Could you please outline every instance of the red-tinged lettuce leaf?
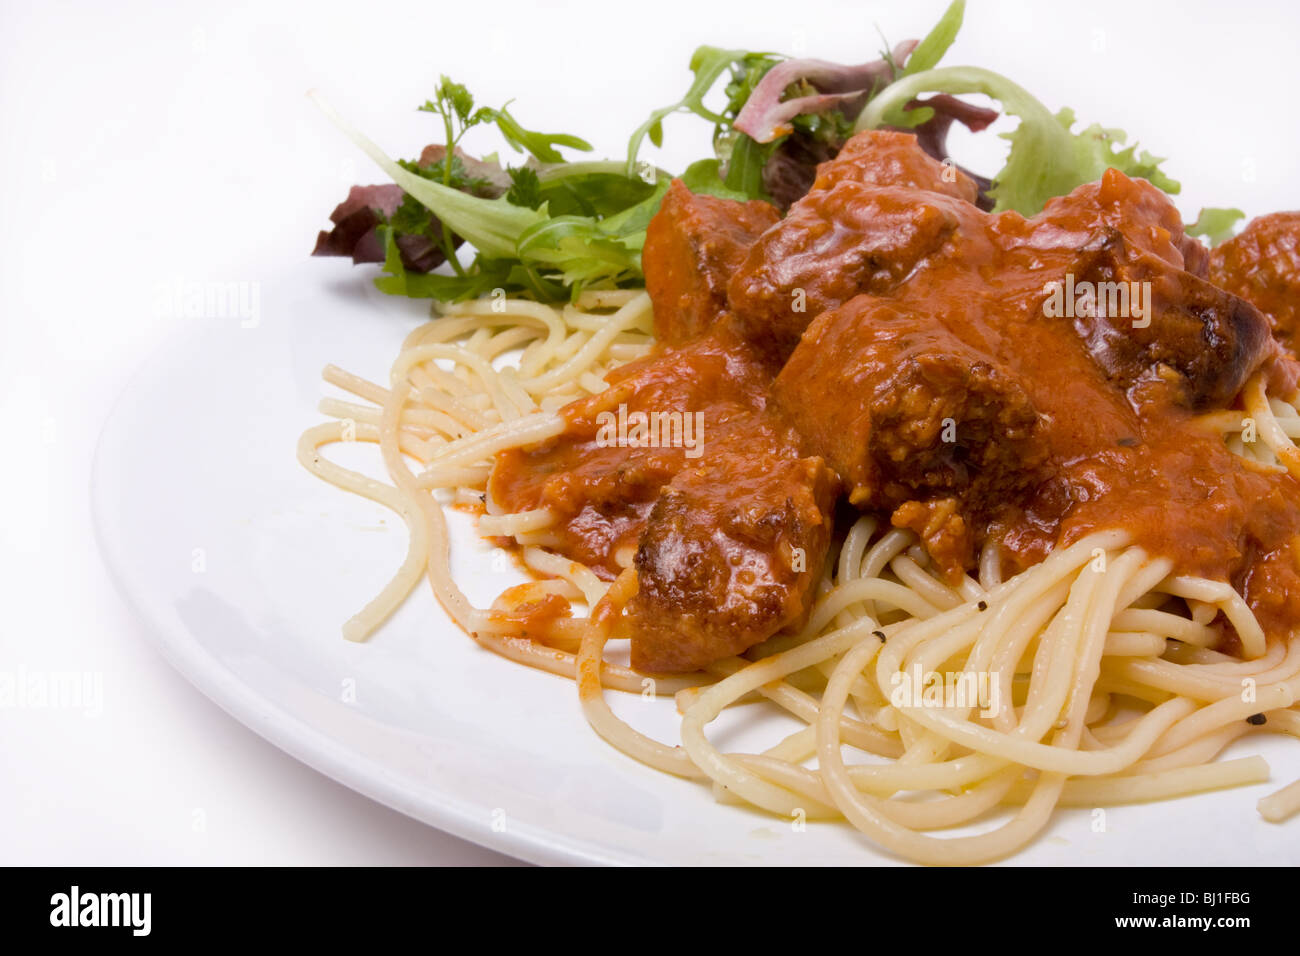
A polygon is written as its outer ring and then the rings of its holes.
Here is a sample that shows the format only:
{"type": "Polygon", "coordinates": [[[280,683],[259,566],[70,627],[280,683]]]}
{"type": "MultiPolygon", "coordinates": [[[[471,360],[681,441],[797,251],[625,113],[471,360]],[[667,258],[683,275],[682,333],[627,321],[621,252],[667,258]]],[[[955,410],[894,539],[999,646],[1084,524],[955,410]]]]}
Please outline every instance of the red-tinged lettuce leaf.
{"type": "Polygon", "coordinates": [[[1023,88],[998,73],[978,67],[953,67],[933,69],[903,77],[869,101],[854,126],[859,130],[890,125],[910,126],[906,107],[921,93],[983,94],[999,102],[1004,113],[1020,118],[1015,131],[1002,135],[1012,142],[1005,166],[995,177],[990,194],[995,201],[995,211],[1015,210],[1025,216],[1036,215],[1052,197],[1065,195],[1081,184],[1096,181],[1109,168],[1117,169],[1131,177],[1142,178],[1171,195],[1181,188],[1158,167],[1163,160],[1133,146],[1123,147],[1126,137],[1122,130],[1102,128],[1098,123],[1076,132],[1074,112],[1066,107],[1055,114],[1023,88]]]}
{"type": "MultiPolygon", "coordinates": [[[[930,110],[932,116],[911,130],[917,135],[918,144],[928,155],[943,162],[950,158],[947,149],[947,136],[954,122],[959,122],[973,132],[983,131],[999,117],[999,111],[968,103],[948,94],[938,94],[925,99],[916,99],[907,104],[905,109],[909,111],[921,109],[930,110]]],[[[958,168],[975,181],[979,189],[977,204],[986,211],[993,209],[994,201],[988,194],[993,182],[963,167],[958,168]]]]}
{"type": "Polygon", "coordinates": [[[351,187],[346,199],[335,208],[329,217],[334,226],[332,230],[319,232],[312,256],[349,256],[356,263],[382,262],[384,258],[383,244],[377,234],[376,227],[390,217],[402,203],[405,195],[401,187],[392,184],[351,187]]]}
{"type": "MultiPolygon", "coordinates": [[[[348,197],[331,213],[330,218],[335,224],[333,231],[320,231],[312,256],[349,256],[355,264],[384,262],[386,258],[385,241],[381,228],[401,207],[406,197],[401,187],[391,184],[351,187],[348,197]]],[[[398,234],[394,241],[406,269],[413,272],[429,272],[445,261],[441,248],[427,236],[415,234],[398,234]]]]}
{"type": "Polygon", "coordinates": [[[834,158],[843,143],[795,133],[782,140],[764,165],[762,175],[764,188],[774,204],[783,212],[807,193],[814,181],[818,164],[834,158]]]}
{"type": "Polygon", "coordinates": [[[953,122],[959,122],[973,132],[980,132],[993,123],[1000,115],[998,111],[968,103],[948,94],[938,94],[925,99],[916,99],[908,103],[905,110],[929,109],[933,114],[928,120],[913,128],[918,138],[918,144],[931,155],[941,159],[946,157],[946,138],[953,122]]]}
{"type": "MultiPolygon", "coordinates": [[[[933,68],[949,49],[962,25],[965,0],[954,0],[936,26],[919,42],[912,40],[903,42],[874,62],[856,65],[840,65],[818,60],[788,60],[771,67],[753,87],[733,126],[749,144],[764,147],[761,177],[764,195],[784,210],[805,194],[815,178],[817,165],[834,157],[853,132],[853,121],[869,100],[903,77],[933,68]]],[[[988,126],[999,114],[947,96],[908,104],[918,111],[897,126],[916,133],[923,149],[937,159],[947,160],[946,136],[953,122],[961,122],[976,132],[988,126]]],[[[972,175],[982,189],[988,189],[988,181],[972,175]]],[[[981,195],[982,205],[990,206],[992,201],[981,195]]]]}
{"type": "Polygon", "coordinates": [[[795,59],[782,62],[771,68],[756,86],[732,125],[758,143],[770,143],[793,132],[792,122],[797,116],[837,109],[855,115],[872,93],[893,81],[918,41],[910,40],[897,44],[890,57],[855,65],[843,65],[815,59],[795,59]],[[814,93],[783,100],[786,91],[793,86],[811,87],[814,93]]]}
{"type": "MultiPolygon", "coordinates": [[[[807,193],[815,178],[817,165],[834,158],[843,145],[844,137],[807,135],[797,130],[779,142],[763,169],[763,186],[774,204],[784,210],[807,193]]],[[[1000,115],[997,111],[970,104],[951,96],[941,94],[925,99],[913,100],[906,109],[928,109],[933,115],[918,126],[905,130],[915,134],[922,149],[940,162],[949,159],[946,141],[951,125],[957,121],[975,133],[984,130],[1000,115]]],[[[986,210],[992,209],[993,200],[986,194],[991,185],[989,180],[962,167],[958,167],[975,181],[980,190],[977,204],[986,210]]]]}
{"type": "MultiPolygon", "coordinates": [[[[335,229],[320,232],[312,256],[350,256],[354,263],[383,263],[388,257],[381,227],[395,220],[401,222],[400,211],[412,202],[402,188],[395,184],[350,187],[348,197],[329,215],[335,229]]],[[[396,229],[393,240],[406,272],[428,273],[446,261],[441,245],[433,238],[441,227],[436,217],[419,206],[421,218],[417,230],[407,231],[396,229]]],[[[497,163],[481,161],[457,149],[454,154],[456,161],[456,181],[467,193],[484,198],[497,198],[510,187],[510,177],[497,163]]],[[[446,155],[445,147],[431,144],[422,151],[417,167],[433,176],[446,155]]],[[[453,245],[460,246],[460,237],[453,237],[453,245]]]]}
{"type": "MultiPolygon", "coordinates": [[[[452,152],[457,162],[457,171],[464,184],[465,191],[478,197],[493,199],[505,194],[511,186],[511,178],[498,162],[480,160],[466,153],[458,147],[452,152]]],[[[446,155],[446,148],[440,144],[431,144],[422,150],[419,161],[420,167],[433,167],[442,163],[446,155]]]]}

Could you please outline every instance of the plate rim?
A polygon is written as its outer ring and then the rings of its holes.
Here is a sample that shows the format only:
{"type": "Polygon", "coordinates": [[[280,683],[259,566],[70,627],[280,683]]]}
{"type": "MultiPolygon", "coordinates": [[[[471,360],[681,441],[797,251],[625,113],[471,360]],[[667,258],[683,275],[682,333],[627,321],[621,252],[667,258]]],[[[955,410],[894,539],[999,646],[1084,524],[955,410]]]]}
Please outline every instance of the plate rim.
{"type": "MultiPolygon", "coordinates": [[[[127,467],[137,461],[118,446],[133,433],[128,412],[134,400],[150,396],[151,377],[170,359],[193,356],[218,334],[210,326],[197,333],[175,329],[152,347],[125,380],[110,403],[95,440],[88,478],[92,532],[98,554],[113,586],[138,623],[141,636],[191,685],[241,724],[289,756],[352,791],[426,825],[517,860],[540,865],[691,866],[777,866],[817,864],[769,857],[708,861],[657,854],[652,849],[620,847],[546,823],[516,821],[501,831],[486,824],[492,807],[462,795],[438,778],[411,782],[360,747],[339,741],[244,681],[207,648],[181,621],[168,614],[165,603],[150,595],[148,564],[137,567],[127,560],[124,546],[130,532],[116,521],[111,491],[131,472],[127,467]]],[[[992,863],[996,866],[1121,866],[1134,864],[1103,859],[1025,860],[1021,852],[992,863]]],[[[875,846],[846,866],[916,866],[906,859],[892,858],[875,846]]],[[[649,770],[624,755],[631,769],[649,770]]],[[[1214,862],[1179,864],[1171,861],[1168,865],[1230,865],[1214,862]]],[[[444,623],[462,633],[448,615],[444,623]]]]}
{"type": "Polygon", "coordinates": [[[290,757],[348,789],[419,822],[479,846],[535,865],[661,865],[659,861],[620,851],[602,844],[527,823],[498,832],[485,825],[473,804],[441,785],[418,788],[403,786],[388,770],[363,753],[342,745],[251,688],[203,648],[184,627],[174,627],[154,611],[139,584],[125,570],[127,564],[114,541],[116,532],[108,528],[112,511],[104,496],[111,446],[129,400],[164,356],[196,338],[175,331],[141,360],[113,399],[96,439],[89,474],[91,525],[98,555],[118,595],[141,625],[140,632],[159,655],[195,688],[234,719],[290,757]]]}

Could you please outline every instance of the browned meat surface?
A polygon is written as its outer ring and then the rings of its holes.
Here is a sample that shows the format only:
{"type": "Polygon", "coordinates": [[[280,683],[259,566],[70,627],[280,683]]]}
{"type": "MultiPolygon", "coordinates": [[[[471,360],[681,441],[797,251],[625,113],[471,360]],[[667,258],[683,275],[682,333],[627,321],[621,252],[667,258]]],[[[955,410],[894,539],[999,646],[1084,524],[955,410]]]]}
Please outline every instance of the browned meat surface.
{"type": "Polygon", "coordinates": [[[1184,269],[1191,274],[1200,278],[1208,278],[1212,254],[1210,249],[1198,240],[1189,236],[1184,236],[1180,247],[1184,257],[1184,269]]]}
{"type": "Polygon", "coordinates": [[[1040,214],[1027,221],[1029,228],[1022,231],[1018,227],[1024,220],[1012,215],[992,217],[991,224],[995,230],[1010,229],[1004,244],[1010,249],[1042,250],[1073,256],[1088,247],[1109,230],[1119,230],[1132,245],[1181,269],[1189,269],[1203,258],[1205,246],[1185,234],[1180,215],[1166,194],[1144,180],[1130,178],[1111,168],[1098,181],[1080,186],[1068,195],[1050,199],[1040,214]]]}
{"type": "Polygon", "coordinates": [[[949,235],[963,223],[979,223],[982,218],[974,202],[978,191],[974,182],[954,166],[942,164],[920,150],[913,134],[885,131],[867,131],[850,138],[836,158],[819,166],[816,180],[807,196],[794,204],[779,225],[769,230],[752,246],[728,288],[728,302],[745,337],[781,359],[788,356],[811,321],[824,310],[838,306],[859,293],[882,294],[905,281],[926,257],[940,251],[949,235]]]}
{"type": "MultiPolygon", "coordinates": [[[[1195,260],[1169,200],[1152,187],[1111,170],[1101,179],[1053,202],[1036,218],[962,211],[959,226],[899,284],[828,311],[813,322],[776,381],[776,403],[795,423],[811,453],[820,454],[841,474],[856,504],[888,513],[896,526],[914,528],[950,577],[969,567],[976,548],[994,536],[1020,566],[1040,558],[1055,543],[1102,527],[1137,527],[1146,546],[1208,574],[1208,560],[1227,561],[1214,575],[1238,575],[1253,562],[1231,558],[1282,547],[1293,518],[1250,512],[1249,496],[1205,508],[1206,474],[1234,473],[1237,491],[1258,478],[1241,472],[1220,442],[1187,424],[1194,411],[1226,405],[1250,373],[1271,355],[1255,310],[1182,269],[1195,260]],[[1051,312],[1047,304],[1051,287],[1105,280],[1151,281],[1151,324],[1051,312]]],[[[1271,585],[1257,588],[1256,607],[1263,608],[1271,585]]],[[[915,203],[931,202],[936,194],[914,191],[915,203]]],[[[830,194],[822,191],[803,200],[809,206],[830,194]]]]}
{"type": "Polygon", "coordinates": [[[939,568],[952,578],[970,568],[980,545],[996,540],[1010,573],[1093,531],[1123,527],[1148,553],[1170,558],[1177,573],[1230,581],[1271,633],[1300,630],[1300,480],[1244,462],[1196,418],[1201,412],[1239,408],[1240,385],[1259,368],[1280,393],[1294,390],[1300,369],[1267,338],[1265,316],[1231,292],[1247,291],[1283,335],[1299,270],[1287,219],[1260,225],[1212,256],[1184,231],[1176,209],[1158,189],[1114,171],[1051,202],[1039,216],[989,215],[970,203],[971,186],[922,154],[906,134],[856,137],[783,220],[765,228],[742,206],[675,193],[658,217],[645,262],[662,337],[676,344],[610,376],[610,390],[567,409],[568,431],[538,448],[501,454],[489,485],[494,503],[509,512],[548,506],[558,514],[552,547],[611,576],[632,563],[640,590],[627,609],[634,666],[656,672],[692,669],[738,652],[804,619],[831,535],[831,508],[842,484],[854,503],[918,534],[939,568]],[[700,412],[704,422],[702,456],[690,459],[678,448],[606,447],[596,440],[596,415],[621,405],[640,411],[700,412]],[[1064,312],[1049,303],[1066,288],[1092,288],[1092,308],[1064,312]]]}
{"type": "Polygon", "coordinates": [[[940,249],[959,221],[960,205],[978,215],[976,207],[942,196],[905,187],[878,187],[845,180],[826,190],[816,190],[793,206],[785,219],[756,242],[729,286],[728,300],[744,336],[783,358],[792,352],[805,328],[818,314],[864,292],[883,294],[904,281],[924,258],[940,249]]]}
{"type": "Polygon", "coordinates": [[[1046,453],[1040,416],[1015,376],[992,357],[966,345],[934,317],[895,306],[888,301],[862,295],[818,318],[775,382],[774,398],[798,431],[845,479],[853,505],[890,510],[915,497],[946,496],[977,490],[980,498],[998,498],[1031,485],[1046,453]]]}
{"type": "Polygon", "coordinates": [[[1216,285],[1250,302],[1268,318],[1276,338],[1294,353],[1300,350],[1300,211],[1277,213],[1256,218],[1236,237],[1219,245],[1210,254],[1209,277],[1216,285]]]}
{"type": "MultiPolygon", "coordinates": [[[[993,357],[966,344],[935,317],[899,306],[886,299],[862,295],[817,317],[774,384],[775,400],[806,441],[845,479],[851,503],[863,508],[892,512],[907,502],[952,499],[961,514],[987,519],[1000,504],[1043,480],[1041,467],[1048,456],[1045,424],[1016,375],[993,357]]],[[[970,542],[950,545],[948,550],[966,556],[970,542]]]]}
{"type": "Polygon", "coordinates": [[[1228,405],[1272,349],[1268,321],[1252,304],[1131,245],[1118,229],[1110,228],[1084,254],[1077,277],[1085,305],[1073,319],[1075,329],[1096,361],[1119,386],[1126,389],[1140,383],[1160,383],[1175,390],[1176,401],[1195,409],[1228,405]]]}
{"type": "Polygon", "coordinates": [[[726,284],[760,234],[779,220],[778,212],[768,203],[757,201],[742,203],[692,193],[678,180],[673,181],[647,231],[643,254],[647,288],[654,305],[656,338],[667,344],[680,344],[708,331],[726,306],[726,284]]]}
{"type": "Polygon", "coordinates": [[[972,179],[954,165],[941,163],[921,150],[913,134],[893,131],[868,130],[851,137],[834,159],[819,166],[812,190],[826,190],[841,182],[848,181],[877,186],[901,186],[944,194],[974,204],[978,194],[978,187],[972,179]]]}
{"type": "Polygon", "coordinates": [[[566,432],[532,449],[512,449],[499,455],[488,485],[490,498],[507,513],[548,507],[560,517],[554,549],[612,579],[621,569],[619,555],[631,556],[659,491],[683,468],[725,448],[740,446],[774,453],[792,443],[788,428],[764,415],[771,376],[750,350],[720,327],[715,333],[623,366],[609,376],[610,389],[565,408],[566,432]],[[606,412],[618,419],[621,405],[628,439],[635,439],[632,428],[638,418],[647,424],[646,444],[614,441],[601,427],[606,412]],[[672,444],[672,426],[682,424],[681,441],[672,444]],[[661,435],[667,426],[669,443],[652,440],[661,435]],[[648,431],[656,414],[662,427],[648,431]],[[687,447],[685,425],[694,447],[687,447]],[[663,416],[676,414],[677,422],[663,416]]]}
{"type": "Polygon", "coordinates": [[[721,657],[737,654],[806,618],[830,543],[835,478],[819,458],[791,458],[754,454],[714,454],[701,466],[684,469],[661,494],[651,512],[635,560],[640,590],[628,605],[632,667],[648,672],[678,672],[698,669],[721,657]]]}
{"type": "Polygon", "coordinates": [[[551,548],[611,578],[634,556],[641,591],[628,609],[633,661],[637,668],[658,673],[694,669],[747,648],[802,620],[827,553],[837,480],[820,458],[804,458],[799,435],[768,407],[769,370],[724,322],[707,335],[618,369],[605,392],[566,408],[567,432],[533,449],[500,454],[488,485],[494,504],[507,513],[548,507],[560,517],[551,548]],[[623,406],[626,420],[637,414],[697,416],[690,425],[694,447],[612,444],[600,434],[601,415],[623,406]]]}

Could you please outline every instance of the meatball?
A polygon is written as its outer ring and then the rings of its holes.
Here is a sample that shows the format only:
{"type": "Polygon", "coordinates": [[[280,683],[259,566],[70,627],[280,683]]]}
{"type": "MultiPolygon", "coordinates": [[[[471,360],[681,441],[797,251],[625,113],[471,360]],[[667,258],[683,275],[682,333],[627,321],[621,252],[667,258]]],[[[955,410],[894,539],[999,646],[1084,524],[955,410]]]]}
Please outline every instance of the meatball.
{"type": "Polygon", "coordinates": [[[908,501],[934,497],[958,499],[967,515],[989,515],[998,504],[1035,483],[1048,453],[1044,423],[1023,387],[1007,367],[956,337],[937,317],[888,301],[862,295],[819,317],[774,383],[774,400],[806,440],[810,451],[823,456],[844,480],[852,504],[865,508],[893,510],[908,501]]]}
{"type": "Polygon", "coordinates": [[[756,241],[728,287],[728,301],[743,336],[784,358],[793,351],[807,325],[820,314],[863,292],[884,293],[906,280],[926,257],[940,249],[958,223],[961,204],[975,215],[980,215],[974,205],[907,187],[878,187],[844,179],[826,190],[816,190],[795,205],[784,220],[756,241]]]}
{"type": "Polygon", "coordinates": [[[790,458],[752,453],[738,446],[716,450],[704,466],[684,470],[664,489],[651,512],[635,558],[639,590],[628,606],[632,666],[641,672],[672,673],[696,670],[715,660],[739,653],[806,619],[824,566],[831,536],[836,479],[819,458],[790,458]]]}
{"type": "Polygon", "coordinates": [[[1277,213],[1253,219],[1238,236],[1221,244],[1210,253],[1209,279],[1221,288],[1245,299],[1261,311],[1269,321],[1274,336],[1295,354],[1300,347],[1300,211],[1277,213]]]}
{"type": "Polygon", "coordinates": [[[812,190],[827,190],[843,180],[878,186],[903,186],[942,194],[974,204],[979,194],[975,181],[951,163],[938,162],[921,148],[914,134],[896,131],[868,130],[855,135],[848,140],[834,159],[819,166],[812,190]]]}
{"type": "Polygon", "coordinates": [[[679,180],[674,180],[648,227],[643,252],[647,289],[653,303],[656,338],[668,344],[681,344],[709,330],[725,308],[727,283],[759,235],[780,219],[776,209],[764,201],[739,202],[690,192],[679,180]]]}
{"type": "Polygon", "coordinates": [[[1139,382],[1160,381],[1173,387],[1178,402],[1195,410],[1227,406],[1272,349],[1268,320],[1249,302],[1134,246],[1122,233],[1113,229],[1105,231],[1082,256],[1078,287],[1086,293],[1088,306],[1075,312],[1074,325],[1093,357],[1116,383],[1125,389],[1139,382]]]}

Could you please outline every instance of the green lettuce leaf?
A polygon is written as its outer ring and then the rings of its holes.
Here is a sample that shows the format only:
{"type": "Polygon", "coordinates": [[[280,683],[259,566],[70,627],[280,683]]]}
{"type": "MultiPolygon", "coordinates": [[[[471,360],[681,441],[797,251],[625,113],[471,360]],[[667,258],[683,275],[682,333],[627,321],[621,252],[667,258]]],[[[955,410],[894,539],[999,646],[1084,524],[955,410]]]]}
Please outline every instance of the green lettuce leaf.
{"type": "Polygon", "coordinates": [[[919,43],[908,58],[902,76],[906,76],[934,69],[953,43],[963,23],[965,4],[965,0],[955,0],[944,13],[939,21],[919,43]]]}
{"type": "Polygon", "coordinates": [[[511,204],[506,198],[482,199],[429,180],[409,171],[386,155],[379,147],[335,112],[324,100],[313,93],[313,98],[325,114],[364,152],[368,155],[408,194],[431,210],[445,225],[488,257],[512,257],[515,253],[515,245],[522,232],[548,218],[545,212],[511,204]]]}
{"type": "Polygon", "coordinates": [[[695,78],[684,96],[677,102],[653,111],[647,120],[635,130],[629,140],[627,170],[629,175],[635,174],[638,155],[644,139],[648,137],[654,145],[661,146],[663,139],[663,119],[678,111],[690,112],[718,126],[726,126],[729,122],[728,117],[710,110],[702,100],[714,87],[720,78],[735,66],[745,70],[764,61],[772,60],[772,54],[704,46],[700,46],[694,53],[689,66],[695,78]]]}
{"type": "Polygon", "coordinates": [[[563,162],[563,156],[553,147],[563,146],[577,150],[589,152],[593,149],[592,145],[579,137],[568,134],[550,134],[532,131],[525,128],[503,107],[498,110],[489,109],[484,111],[486,119],[494,122],[509,145],[519,151],[526,151],[541,162],[558,163],[563,162]]]}
{"type": "Polygon", "coordinates": [[[1245,213],[1239,209],[1206,207],[1202,209],[1196,221],[1185,227],[1185,232],[1190,235],[1203,236],[1211,246],[1215,246],[1233,236],[1237,222],[1245,217],[1245,213]]]}
{"type": "Polygon", "coordinates": [[[1005,166],[994,178],[995,213],[1012,209],[1026,216],[1035,215],[1053,197],[1065,195],[1078,186],[1098,179],[1111,166],[1128,175],[1144,178],[1167,193],[1176,194],[1181,186],[1158,169],[1163,160],[1136,149],[1136,145],[1121,149],[1126,139],[1124,132],[1095,124],[1075,133],[1073,111],[1066,108],[1055,114],[1020,86],[1000,74],[977,67],[950,67],[925,71],[898,79],[871,100],[860,114],[855,128],[859,130],[886,125],[902,126],[908,124],[903,106],[922,93],[982,93],[1000,102],[1004,111],[1021,120],[1015,131],[1003,135],[1012,142],[1005,166]]]}

